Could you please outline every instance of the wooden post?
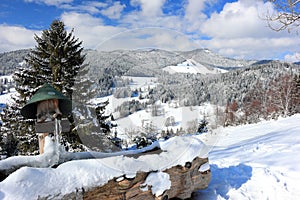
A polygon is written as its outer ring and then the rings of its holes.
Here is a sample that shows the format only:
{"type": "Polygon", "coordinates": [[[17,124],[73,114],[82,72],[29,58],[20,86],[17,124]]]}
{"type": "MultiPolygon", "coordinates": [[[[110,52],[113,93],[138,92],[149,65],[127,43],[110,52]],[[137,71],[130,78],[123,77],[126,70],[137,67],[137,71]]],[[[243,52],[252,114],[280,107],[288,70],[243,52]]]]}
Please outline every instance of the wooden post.
{"type": "Polygon", "coordinates": [[[43,154],[44,152],[45,138],[47,135],[48,137],[48,133],[38,133],[39,145],[39,150],[40,154],[43,154]]]}

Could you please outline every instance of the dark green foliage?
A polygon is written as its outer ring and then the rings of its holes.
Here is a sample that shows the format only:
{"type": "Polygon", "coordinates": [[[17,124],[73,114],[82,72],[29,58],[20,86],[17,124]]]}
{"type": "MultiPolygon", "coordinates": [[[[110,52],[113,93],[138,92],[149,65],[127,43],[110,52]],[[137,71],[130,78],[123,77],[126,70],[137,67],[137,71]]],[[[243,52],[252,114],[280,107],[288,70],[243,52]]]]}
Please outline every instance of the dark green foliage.
{"type": "Polygon", "coordinates": [[[136,145],[137,150],[138,149],[143,148],[150,145],[154,142],[158,140],[157,139],[156,137],[144,136],[136,136],[133,140],[133,141],[136,145]]]}
{"type": "Polygon", "coordinates": [[[208,121],[204,119],[202,119],[199,124],[197,132],[200,133],[204,133],[208,132],[208,127],[207,129],[208,121]]]}
{"type": "MultiPolygon", "coordinates": [[[[49,30],[44,30],[40,37],[36,35],[34,37],[37,43],[36,47],[25,57],[26,66],[20,68],[15,72],[13,77],[16,84],[15,88],[19,95],[14,99],[14,103],[6,108],[4,112],[5,114],[1,116],[3,122],[3,126],[1,132],[8,135],[11,134],[17,138],[18,142],[18,154],[23,154],[36,153],[38,146],[37,137],[34,132],[34,121],[24,119],[20,114],[20,110],[36,91],[40,87],[47,82],[55,87],[59,91],[71,99],[72,99],[73,87],[75,83],[76,76],[84,61],[85,57],[82,53],[83,48],[81,47],[82,43],[73,36],[73,32],[67,33],[64,26],[64,23],[58,20],[54,20],[51,24],[49,30]]],[[[73,128],[70,133],[65,133],[63,136],[63,140],[72,145],[74,150],[79,145],[80,139],[76,132],[73,128]]],[[[73,116],[68,117],[72,123],[73,121],[73,116]]],[[[70,127],[75,128],[74,123],[70,127]]]]}
{"type": "Polygon", "coordinates": [[[96,116],[98,120],[100,126],[101,132],[106,133],[110,133],[110,128],[111,128],[109,124],[108,125],[107,121],[109,117],[110,119],[111,115],[106,115],[105,112],[106,107],[109,103],[108,99],[107,101],[104,102],[100,104],[99,103],[95,109],[96,115],[96,116]]]}
{"type": "Polygon", "coordinates": [[[56,20],[54,20],[51,25],[49,30],[44,30],[40,38],[35,34],[35,39],[37,43],[36,48],[31,51],[29,55],[25,59],[28,64],[37,72],[38,80],[45,82],[51,83],[55,88],[63,93],[70,98],[72,98],[72,87],[74,84],[76,76],[78,72],[84,61],[85,57],[82,53],[83,48],[81,46],[82,42],[77,39],[73,36],[72,32],[68,33],[65,29],[63,22],[56,20]]]}

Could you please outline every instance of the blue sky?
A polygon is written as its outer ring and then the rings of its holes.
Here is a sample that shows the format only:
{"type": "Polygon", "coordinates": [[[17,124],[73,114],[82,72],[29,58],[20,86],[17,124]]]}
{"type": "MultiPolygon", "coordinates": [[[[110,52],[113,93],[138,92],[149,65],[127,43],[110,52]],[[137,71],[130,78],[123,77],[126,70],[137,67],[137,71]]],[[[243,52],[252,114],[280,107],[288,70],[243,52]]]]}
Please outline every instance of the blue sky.
{"type": "Polygon", "coordinates": [[[300,39],[295,33],[281,32],[274,32],[267,26],[267,22],[261,19],[267,14],[274,12],[273,5],[262,0],[136,0],[124,0],[118,1],[108,0],[104,1],[89,0],[85,1],[73,0],[1,0],[0,5],[0,52],[3,52],[25,48],[35,47],[34,34],[40,35],[42,30],[48,29],[53,20],[58,19],[64,22],[68,31],[74,29],[74,35],[83,41],[83,47],[102,50],[150,48],[158,48],[180,50],[188,50],[196,48],[207,48],[226,57],[250,59],[277,59],[289,61],[299,61],[300,57],[299,50],[300,39]]]}

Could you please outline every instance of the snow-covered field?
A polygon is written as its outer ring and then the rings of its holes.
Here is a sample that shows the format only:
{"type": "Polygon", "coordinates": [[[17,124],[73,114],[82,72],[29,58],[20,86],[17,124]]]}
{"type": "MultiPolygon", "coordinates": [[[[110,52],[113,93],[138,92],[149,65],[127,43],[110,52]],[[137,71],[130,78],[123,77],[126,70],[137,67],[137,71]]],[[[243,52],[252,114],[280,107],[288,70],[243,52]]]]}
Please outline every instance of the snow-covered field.
{"type": "Polygon", "coordinates": [[[299,158],[300,152],[300,114],[291,117],[274,121],[267,121],[257,124],[226,128],[223,132],[218,142],[210,153],[209,157],[212,175],[212,179],[210,185],[206,190],[197,192],[194,199],[203,199],[207,200],[224,199],[244,200],[245,199],[257,200],[266,199],[272,200],[295,199],[299,199],[300,195],[299,184],[300,186],[300,162],[299,158]]]}
{"type": "MultiPolygon", "coordinates": [[[[194,195],[193,199],[203,199],[207,200],[222,199],[233,199],[237,200],[250,199],[268,199],[272,200],[281,199],[296,199],[300,197],[300,191],[298,187],[300,184],[300,164],[299,160],[300,146],[300,114],[285,118],[275,121],[267,121],[256,124],[233,127],[226,128],[215,133],[211,134],[196,136],[199,138],[211,148],[209,156],[212,179],[207,189],[199,191],[194,195]]],[[[81,188],[82,186],[86,187],[90,184],[93,185],[95,180],[100,181],[115,176],[119,176],[115,169],[108,169],[106,163],[110,164],[115,163],[116,159],[106,158],[94,164],[89,161],[79,161],[69,162],[60,166],[56,169],[48,168],[44,169],[28,168],[23,168],[17,171],[0,183],[0,199],[29,199],[35,198],[38,192],[51,195],[55,191],[66,192],[74,187],[81,188]],[[100,165],[100,162],[107,171],[97,171],[100,165]]],[[[135,164],[134,168],[130,167],[130,169],[141,169],[156,166],[152,163],[146,164],[150,160],[142,162],[133,162],[133,158],[129,159],[122,159],[125,165],[122,162],[115,166],[122,167],[123,173],[127,170],[123,167],[128,164],[135,164]]],[[[177,144],[180,146],[172,145],[165,148],[170,148],[176,151],[183,148],[186,150],[185,142],[180,140],[173,144],[177,144]]],[[[160,188],[168,189],[170,183],[165,176],[160,188]]],[[[185,152],[195,153],[192,145],[189,145],[190,150],[185,152]]],[[[192,136],[191,141],[196,142],[192,136]]]]}
{"type": "Polygon", "coordinates": [[[163,70],[169,72],[170,74],[179,73],[185,73],[198,74],[196,73],[205,74],[213,74],[229,72],[226,70],[218,69],[216,68],[210,69],[203,65],[199,63],[192,59],[187,59],[185,62],[163,68],[163,70]]]}

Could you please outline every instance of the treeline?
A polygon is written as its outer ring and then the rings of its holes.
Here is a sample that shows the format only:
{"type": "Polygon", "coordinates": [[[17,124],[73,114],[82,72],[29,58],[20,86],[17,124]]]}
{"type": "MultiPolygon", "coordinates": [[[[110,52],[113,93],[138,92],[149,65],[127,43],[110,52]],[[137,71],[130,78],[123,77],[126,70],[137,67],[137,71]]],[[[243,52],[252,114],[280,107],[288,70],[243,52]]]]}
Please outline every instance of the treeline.
{"type": "Polygon", "coordinates": [[[253,88],[248,91],[244,97],[242,102],[238,102],[234,100],[227,103],[225,111],[225,118],[224,125],[233,125],[243,123],[252,123],[260,121],[262,119],[275,119],[281,116],[287,116],[292,115],[296,113],[300,113],[300,75],[287,74],[283,74],[278,77],[272,81],[267,84],[269,85],[264,85],[262,80],[257,80],[253,88]]]}

